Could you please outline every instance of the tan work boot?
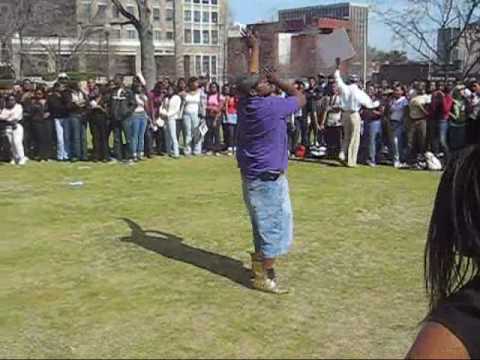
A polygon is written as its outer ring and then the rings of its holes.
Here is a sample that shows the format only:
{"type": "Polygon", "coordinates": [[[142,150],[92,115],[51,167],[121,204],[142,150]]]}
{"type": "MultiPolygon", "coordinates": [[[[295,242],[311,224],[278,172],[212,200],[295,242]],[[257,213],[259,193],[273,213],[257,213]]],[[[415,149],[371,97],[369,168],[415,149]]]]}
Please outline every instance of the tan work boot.
{"type": "Polygon", "coordinates": [[[274,274],[273,268],[269,271],[264,270],[262,259],[255,254],[251,254],[252,262],[252,273],[253,275],[252,280],[252,284],[253,288],[262,291],[279,295],[285,294],[289,293],[287,289],[283,289],[279,287],[278,282],[274,274]]]}

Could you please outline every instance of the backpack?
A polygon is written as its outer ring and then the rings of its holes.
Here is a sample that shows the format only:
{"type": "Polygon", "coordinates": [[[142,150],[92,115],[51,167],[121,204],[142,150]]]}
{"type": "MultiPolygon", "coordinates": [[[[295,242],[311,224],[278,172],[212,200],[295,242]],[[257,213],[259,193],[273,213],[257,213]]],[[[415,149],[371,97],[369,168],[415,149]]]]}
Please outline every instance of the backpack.
{"type": "Polygon", "coordinates": [[[441,171],[443,167],[441,161],[431,152],[426,152],[425,155],[427,165],[427,169],[431,171],[441,171]]]}

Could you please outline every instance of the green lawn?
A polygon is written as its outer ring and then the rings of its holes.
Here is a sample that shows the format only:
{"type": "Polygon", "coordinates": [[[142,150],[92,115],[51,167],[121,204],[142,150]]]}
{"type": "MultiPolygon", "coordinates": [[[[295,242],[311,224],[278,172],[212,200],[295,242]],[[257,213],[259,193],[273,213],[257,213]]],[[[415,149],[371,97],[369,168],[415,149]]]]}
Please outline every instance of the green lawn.
{"type": "Polygon", "coordinates": [[[293,293],[282,297],[256,292],[243,285],[249,278],[241,266],[248,263],[251,245],[249,223],[241,197],[239,176],[234,161],[225,157],[175,161],[157,158],[137,165],[30,163],[24,169],[0,164],[0,357],[71,358],[109,357],[114,358],[220,358],[284,358],[343,357],[399,358],[405,355],[426,309],[422,280],[423,247],[439,174],[395,170],[391,168],[352,169],[298,162],[292,163],[289,175],[295,214],[296,238],[294,249],[279,269],[287,278],[293,293]],[[79,188],[69,187],[69,181],[84,180],[85,185],[79,188]]]}

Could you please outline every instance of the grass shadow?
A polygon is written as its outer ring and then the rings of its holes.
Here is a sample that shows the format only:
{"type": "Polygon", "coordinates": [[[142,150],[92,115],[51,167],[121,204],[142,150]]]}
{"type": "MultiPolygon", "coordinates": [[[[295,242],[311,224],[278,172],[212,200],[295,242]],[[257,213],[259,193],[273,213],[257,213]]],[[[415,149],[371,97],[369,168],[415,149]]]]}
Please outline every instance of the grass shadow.
{"type": "Polygon", "coordinates": [[[308,163],[312,163],[319,164],[331,167],[345,167],[345,166],[335,159],[325,158],[292,158],[289,160],[295,162],[308,163]]]}
{"type": "Polygon", "coordinates": [[[168,258],[201,268],[214,274],[228,279],[247,288],[251,288],[250,275],[250,271],[246,269],[241,261],[193,247],[184,243],[184,239],[177,236],[160,231],[145,230],[138,224],[131,220],[126,218],[121,218],[129,227],[131,231],[131,235],[120,239],[122,242],[133,243],[147,250],[151,251],[168,258]]]}

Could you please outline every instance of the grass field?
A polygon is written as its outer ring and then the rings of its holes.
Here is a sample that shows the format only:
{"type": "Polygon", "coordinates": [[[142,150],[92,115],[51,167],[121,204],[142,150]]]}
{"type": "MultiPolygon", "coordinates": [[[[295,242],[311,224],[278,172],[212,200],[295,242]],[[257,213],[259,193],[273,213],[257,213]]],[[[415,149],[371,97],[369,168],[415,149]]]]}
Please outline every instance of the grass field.
{"type": "Polygon", "coordinates": [[[136,165],[31,163],[23,169],[0,164],[0,357],[71,358],[109,357],[114,358],[206,358],[284,358],[341,357],[399,358],[405,355],[426,309],[422,280],[423,249],[426,231],[439,175],[382,168],[349,169],[309,163],[292,162],[289,175],[295,214],[296,243],[289,257],[281,262],[280,273],[286,274],[293,293],[282,297],[256,292],[247,287],[248,275],[242,267],[250,261],[247,252],[251,247],[249,221],[241,198],[239,176],[233,160],[224,157],[174,161],[159,158],[136,165]],[[86,184],[82,187],[70,187],[69,183],[79,179],[86,184]]]}

